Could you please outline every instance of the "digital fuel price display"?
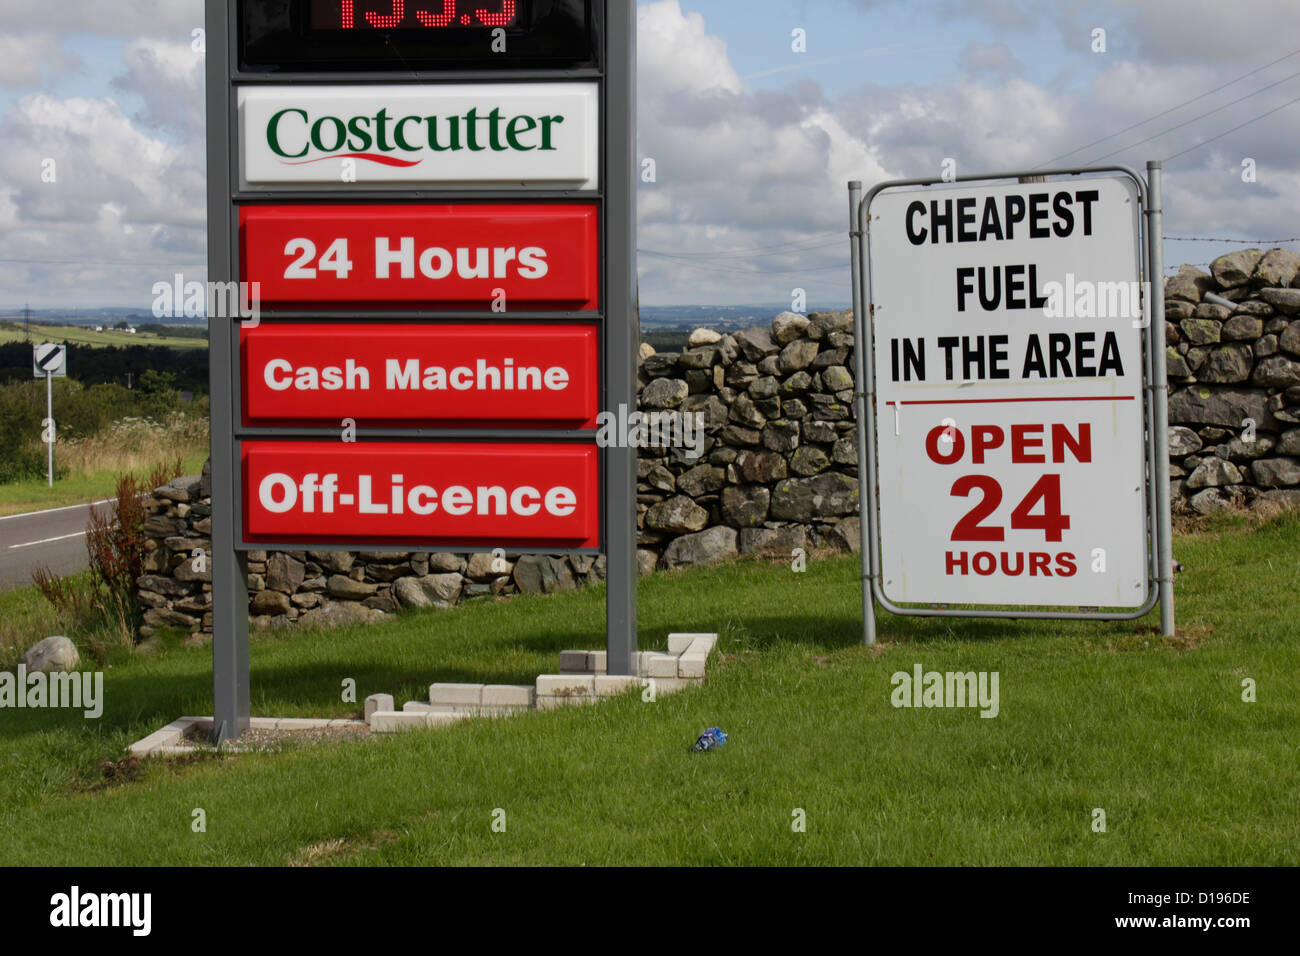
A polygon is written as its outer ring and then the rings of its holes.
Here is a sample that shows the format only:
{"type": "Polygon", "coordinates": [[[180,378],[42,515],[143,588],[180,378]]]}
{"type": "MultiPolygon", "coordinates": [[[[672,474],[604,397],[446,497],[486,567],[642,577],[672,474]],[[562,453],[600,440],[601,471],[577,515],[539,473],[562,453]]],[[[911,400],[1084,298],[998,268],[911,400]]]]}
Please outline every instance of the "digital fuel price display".
{"type": "Polygon", "coordinates": [[[600,25],[593,0],[239,0],[239,65],[242,72],[263,74],[280,72],[483,71],[528,68],[581,68],[598,66],[596,37],[600,25]]]}
{"type": "Polygon", "coordinates": [[[408,0],[311,0],[310,25],[313,30],[415,29],[476,28],[520,30],[527,21],[530,5],[529,0],[408,0]]]}

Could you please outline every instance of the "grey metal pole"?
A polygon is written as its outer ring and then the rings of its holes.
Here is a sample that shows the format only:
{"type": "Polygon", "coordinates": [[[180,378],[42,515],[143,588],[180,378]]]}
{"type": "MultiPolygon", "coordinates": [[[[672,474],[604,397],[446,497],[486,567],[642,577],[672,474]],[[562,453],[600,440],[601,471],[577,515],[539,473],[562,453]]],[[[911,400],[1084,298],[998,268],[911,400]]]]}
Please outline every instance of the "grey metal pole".
{"type": "Polygon", "coordinates": [[[1157,521],[1158,581],[1162,635],[1171,636],[1175,633],[1175,612],[1173,584],[1172,534],[1170,508],[1170,474],[1168,440],[1168,388],[1167,365],[1163,331],[1164,314],[1163,257],[1162,165],[1160,161],[1149,161],[1147,165],[1148,181],[1148,259],[1150,270],[1151,329],[1152,375],[1155,451],[1155,476],[1157,499],[1157,521]]]}
{"type": "Polygon", "coordinates": [[[872,591],[873,572],[871,558],[871,524],[873,517],[864,489],[869,479],[867,465],[868,452],[864,421],[869,413],[866,398],[864,351],[868,346],[864,331],[861,280],[862,233],[859,222],[862,185],[861,181],[852,181],[848,183],[849,197],[852,298],[855,330],[854,349],[855,389],[854,399],[855,409],[859,489],[860,553],[862,568],[860,577],[863,621],[863,642],[865,646],[874,646],[876,642],[875,606],[872,591]]]}
{"type": "Polygon", "coordinates": [[[55,428],[52,410],[52,381],[53,375],[51,370],[47,369],[46,373],[47,387],[47,420],[49,424],[50,440],[47,444],[47,485],[52,488],[53,484],[53,450],[55,434],[55,428]]]}
{"type": "MultiPolygon", "coordinates": [[[[239,736],[250,724],[250,675],[246,555],[235,550],[237,516],[234,511],[236,481],[232,373],[234,361],[235,322],[231,316],[209,315],[210,369],[210,443],[212,522],[211,547],[213,637],[214,743],[239,736]]],[[[206,0],[207,66],[206,71],[208,219],[208,281],[230,281],[234,276],[231,200],[232,136],[230,30],[232,13],[230,0],[206,0]]]]}
{"type": "MultiPolygon", "coordinates": [[[[617,415],[619,405],[636,410],[636,356],[639,336],[636,309],[636,215],[634,178],[636,139],[636,17],[635,0],[608,0],[604,68],[606,78],[602,105],[607,143],[603,180],[606,245],[606,278],[604,335],[606,408],[617,415]]],[[[637,614],[636,448],[615,445],[604,449],[606,476],[604,509],[606,572],[606,663],[608,675],[636,674],[637,614]]]]}

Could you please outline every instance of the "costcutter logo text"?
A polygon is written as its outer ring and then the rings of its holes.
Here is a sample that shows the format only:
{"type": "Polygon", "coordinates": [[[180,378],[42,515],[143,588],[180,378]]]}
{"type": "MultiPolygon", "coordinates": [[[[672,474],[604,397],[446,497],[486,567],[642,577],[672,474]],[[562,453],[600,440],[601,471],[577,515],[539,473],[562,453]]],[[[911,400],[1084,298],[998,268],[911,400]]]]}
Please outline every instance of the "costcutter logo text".
{"type": "Polygon", "coordinates": [[[453,115],[390,114],[386,107],[369,114],[340,116],[295,105],[274,112],[266,125],[266,144],[286,165],[300,165],[329,159],[352,158],[389,166],[412,167],[423,161],[410,156],[430,150],[437,152],[554,152],[561,125],[567,118],[561,114],[506,113],[499,107],[474,107],[453,115]]]}

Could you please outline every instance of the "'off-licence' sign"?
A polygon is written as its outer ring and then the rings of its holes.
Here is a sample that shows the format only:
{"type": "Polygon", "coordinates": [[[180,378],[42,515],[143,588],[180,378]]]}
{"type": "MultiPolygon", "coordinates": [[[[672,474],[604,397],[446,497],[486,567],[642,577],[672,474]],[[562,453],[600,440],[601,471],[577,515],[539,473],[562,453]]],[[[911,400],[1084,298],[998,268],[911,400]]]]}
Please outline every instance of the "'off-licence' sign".
{"type": "Polygon", "coordinates": [[[240,88],[238,100],[242,135],[241,174],[246,184],[343,184],[350,178],[356,182],[382,181],[412,186],[426,184],[508,188],[596,189],[598,176],[598,87],[593,83],[481,84],[386,86],[268,86],[240,88]]]}
{"type": "Polygon", "coordinates": [[[1117,176],[1052,182],[884,190],[869,207],[882,590],[898,603],[950,603],[1134,608],[1144,604],[1148,587],[1143,360],[1138,193],[1130,179],[1117,176]]]}

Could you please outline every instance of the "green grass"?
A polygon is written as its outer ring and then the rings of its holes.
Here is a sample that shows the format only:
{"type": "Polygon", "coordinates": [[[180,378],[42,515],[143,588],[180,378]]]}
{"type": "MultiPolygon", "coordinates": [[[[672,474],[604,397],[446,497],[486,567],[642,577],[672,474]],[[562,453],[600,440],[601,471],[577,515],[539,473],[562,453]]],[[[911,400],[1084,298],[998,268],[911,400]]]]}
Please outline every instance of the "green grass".
{"type": "MultiPolygon", "coordinates": [[[[43,478],[0,485],[0,515],[15,514],[98,501],[113,497],[118,479],[122,473],[121,468],[106,468],[84,473],[75,473],[56,480],[51,489],[43,478]]],[[[183,456],[183,474],[199,474],[208,455],[206,448],[192,451],[183,456]]],[[[56,445],[56,457],[60,451],[56,445]]]]}
{"type": "MultiPolygon", "coordinates": [[[[134,782],[105,781],[100,761],[121,759],[125,745],[183,714],[210,713],[210,652],[169,644],[153,656],[121,655],[105,673],[106,711],[99,722],[61,711],[0,710],[0,864],[619,864],[932,864],[1235,865],[1300,863],[1300,820],[1294,810],[1300,740],[1296,622],[1300,516],[1256,526],[1238,520],[1177,540],[1180,638],[1165,641],[1147,623],[1086,624],[880,618],[881,645],[875,652],[859,647],[858,563],[845,557],[814,560],[806,573],[751,562],[644,579],[639,598],[642,647],[663,648],[669,630],[721,632],[705,686],[645,704],[634,694],[594,707],[539,713],[384,738],[179,764],[149,759],[134,782]],[[890,676],[920,663],[926,669],[1000,672],[1000,715],[983,720],[975,710],[892,708],[890,676]],[[732,735],[723,751],[688,754],[695,735],[716,723],[732,735]],[[1107,833],[1091,832],[1093,808],[1106,810],[1107,833]],[[1257,681],[1258,702],[1241,701],[1244,677],[1257,681]],[[206,811],[207,833],[191,832],[193,809],[206,811]],[[796,807],[807,813],[807,833],[790,829],[796,807]],[[496,807],[506,810],[506,833],[490,828],[496,807]]],[[[378,691],[416,699],[431,680],[522,682],[554,669],[559,649],[602,645],[603,591],[593,590],[406,616],[382,626],[340,632],[263,634],[252,647],[254,714],[347,716],[360,706],[340,701],[341,681],[354,677],[359,698],[378,691]]]]}
{"type": "MultiPolygon", "coordinates": [[[[207,342],[202,338],[159,334],[140,331],[134,334],[109,328],[102,332],[82,326],[46,325],[32,324],[30,337],[33,343],[53,342],[92,347],[147,345],[180,348],[207,348],[207,342]]],[[[25,341],[28,335],[20,322],[0,324],[0,344],[25,341]]]]}

